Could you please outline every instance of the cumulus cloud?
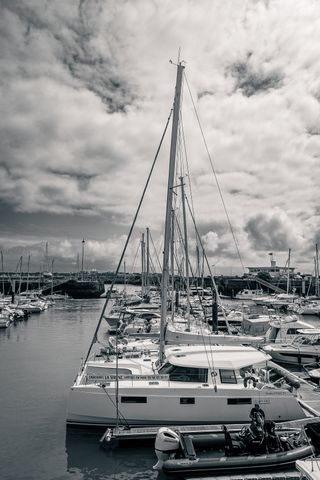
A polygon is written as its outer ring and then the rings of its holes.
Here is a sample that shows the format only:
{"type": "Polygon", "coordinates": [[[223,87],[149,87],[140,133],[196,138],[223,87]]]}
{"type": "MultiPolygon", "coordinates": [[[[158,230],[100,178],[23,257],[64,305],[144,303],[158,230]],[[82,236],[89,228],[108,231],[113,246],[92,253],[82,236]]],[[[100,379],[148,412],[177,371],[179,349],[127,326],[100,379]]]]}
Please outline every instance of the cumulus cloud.
{"type": "Polygon", "coordinates": [[[210,231],[203,235],[202,239],[203,245],[205,249],[208,253],[215,253],[218,247],[219,243],[219,238],[217,233],[215,232],[210,231]]]}
{"type": "Polygon", "coordinates": [[[250,56],[249,54],[248,62],[238,62],[232,65],[229,70],[232,76],[235,78],[236,82],[235,88],[241,90],[244,95],[249,97],[252,95],[262,92],[264,92],[272,88],[281,88],[281,81],[282,77],[280,73],[276,71],[266,72],[260,71],[254,72],[250,67],[249,60],[250,56]]]}
{"type": "Polygon", "coordinates": [[[299,230],[299,224],[292,222],[284,212],[278,210],[278,211],[267,213],[260,213],[249,219],[245,227],[245,229],[254,248],[260,250],[269,250],[282,251],[287,250],[290,248],[301,248],[305,240],[299,230]]]}
{"type": "MultiPolygon", "coordinates": [[[[315,0],[297,0],[293,9],[291,0],[265,2],[261,0],[213,2],[205,1],[148,2],[104,1],[55,2],[3,0],[0,7],[0,90],[0,200],[26,215],[44,212],[50,215],[82,215],[85,223],[87,217],[108,218],[127,228],[130,224],[172,103],[175,69],[167,60],[175,58],[180,44],[188,79],[227,208],[245,259],[257,259],[263,249],[284,250],[291,246],[303,254],[311,249],[320,228],[318,208],[318,186],[320,179],[319,147],[320,91],[320,3],[315,0]]],[[[236,253],[224,210],[195,120],[187,86],[184,85],[183,123],[189,166],[178,166],[182,174],[191,173],[195,210],[209,249],[223,258],[222,262],[233,262],[236,253]]],[[[138,221],[139,228],[150,225],[158,235],[162,235],[169,143],[167,138],[146,201],[138,221]]],[[[122,241],[110,226],[106,246],[93,236],[87,252],[103,261],[107,253],[114,258],[121,249],[122,241]]],[[[71,230],[68,237],[72,245],[76,242],[71,230]]]]}
{"type": "MultiPolygon", "coordinates": [[[[77,268],[81,268],[82,256],[82,241],[73,239],[56,239],[49,242],[40,242],[36,243],[30,239],[29,243],[26,239],[11,242],[15,245],[6,248],[8,239],[3,238],[0,244],[3,255],[5,269],[14,271],[17,267],[20,257],[22,257],[24,270],[26,270],[29,256],[30,258],[30,270],[45,271],[51,271],[53,262],[55,271],[77,271],[77,268]]],[[[117,266],[127,237],[123,235],[119,237],[112,237],[105,241],[89,240],[85,240],[84,249],[84,269],[114,270],[117,266]]],[[[140,271],[140,255],[136,255],[140,244],[140,239],[135,235],[126,253],[125,260],[127,264],[127,271],[140,271]]]]}

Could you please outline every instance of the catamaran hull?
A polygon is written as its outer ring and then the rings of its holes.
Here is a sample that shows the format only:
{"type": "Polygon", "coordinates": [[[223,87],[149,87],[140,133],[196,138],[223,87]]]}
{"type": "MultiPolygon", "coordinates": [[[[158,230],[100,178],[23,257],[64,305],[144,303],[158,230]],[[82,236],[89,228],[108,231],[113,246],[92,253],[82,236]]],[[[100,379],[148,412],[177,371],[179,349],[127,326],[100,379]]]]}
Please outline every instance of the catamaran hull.
{"type": "MultiPolygon", "coordinates": [[[[265,412],[266,418],[279,422],[304,418],[305,414],[295,397],[285,391],[263,390],[250,389],[236,393],[231,390],[218,389],[217,393],[212,387],[174,388],[167,388],[159,387],[150,392],[150,388],[136,387],[124,387],[119,390],[118,423],[133,425],[183,425],[202,424],[241,423],[249,417],[250,410],[255,403],[259,403],[265,412]]],[[[115,388],[94,386],[73,386],[70,391],[67,421],[68,425],[99,426],[115,426],[117,420],[115,388]]]]}

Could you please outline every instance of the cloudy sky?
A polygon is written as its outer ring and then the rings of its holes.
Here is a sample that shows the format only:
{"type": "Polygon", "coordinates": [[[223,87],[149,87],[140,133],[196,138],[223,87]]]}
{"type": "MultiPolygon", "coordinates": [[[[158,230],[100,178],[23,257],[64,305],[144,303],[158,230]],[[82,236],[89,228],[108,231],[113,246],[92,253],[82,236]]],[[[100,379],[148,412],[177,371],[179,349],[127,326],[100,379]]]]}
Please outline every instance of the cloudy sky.
{"type": "MultiPolygon", "coordinates": [[[[272,251],[279,264],[285,264],[288,248],[292,248],[292,263],[301,271],[312,272],[315,242],[320,242],[320,2],[316,0],[139,0],[132,1],[109,0],[0,0],[0,83],[1,87],[0,146],[0,241],[6,269],[15,269],[20,255],[31,256],[32,269],[39,270],[47,241],[57,270],[74,270],[82,238],[86,238],[86,267],[114,270],[172,105],[176,71],[170,60],[176,61],[179,46],[186,68],[186,75],[241,255],[244,266],[269,263],[268,253],[272,251]]],[[[241,271],[241,266],[192,106],[188,88],[184,81],[182,114],[190,180],[186,185],[188,198],[193,197],[197,222],[211,262],[218,272],[241,271]]],[[[169,134],[164,143],[137,225],[128,259],[129,264],[141,231],[149,225],[156,245],[161,248],[169,143],[169,134]]]]}

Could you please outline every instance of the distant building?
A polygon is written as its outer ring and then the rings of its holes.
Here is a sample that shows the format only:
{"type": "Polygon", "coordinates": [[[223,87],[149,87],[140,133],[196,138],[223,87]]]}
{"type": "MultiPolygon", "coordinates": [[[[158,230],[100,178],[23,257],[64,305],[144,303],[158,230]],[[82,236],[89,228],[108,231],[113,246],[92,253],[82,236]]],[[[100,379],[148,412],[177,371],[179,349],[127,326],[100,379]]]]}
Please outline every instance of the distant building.
{"type": "Polygon", "coordinates": [[[247,267],[249,271],[249,275],[255,276],[262,272],[270,274],[271,277],[283,277],[288,275],[288,269],[290,272],[290,276],[293,276],[294,274],[295,267],[281,266],[277,266],[272,253],[270,253],[271,261],[271,262],[270,266],[261,266],[247,267]]]}

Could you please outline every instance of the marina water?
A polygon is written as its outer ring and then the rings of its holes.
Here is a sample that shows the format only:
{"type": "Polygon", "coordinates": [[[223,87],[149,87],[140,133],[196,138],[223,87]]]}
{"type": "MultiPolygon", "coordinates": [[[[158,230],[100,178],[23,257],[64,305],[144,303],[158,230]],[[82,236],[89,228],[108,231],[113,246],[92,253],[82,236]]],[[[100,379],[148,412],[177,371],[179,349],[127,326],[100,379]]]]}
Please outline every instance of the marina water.
{"type": "MultiPolygon", "coordinates": [[[[100,480],[104,479],[129,480],[156,479],[161,477],[151,469],[157,461],[152,447],[142,446],[121,448],[107,452],[100,448],[99,442],[102,432],[90,432],[83,430],[66,430],[66,417],[68,393],[80,366],[80,360],[86,353],[94,332],[104,299],[74,300],[69,299],[58,303],[40,314],[33,314],[26,320],[12,324],[6,329],[0,329],[0,379],[1,383],[0,398],[0,480],[100,480]]],[[[309,322],[319,326],[319,317],[304,317],[309,322]]]]}
{"type": "Polygon", "coordinates": [[[71,431],[66,433],[66,417],[68,393],[80,366],[80,360],[85,354],[92,337],[104,300],[65,300],[39,314],[33,314],[26,320],[12,324],[6,329],[0,330],[0,460],[0,480],[69,480],[132,479],[157,478],[158,474],[151,469],[156,460],[153,448],[128,448],[107,452],[100,448],[99,441],[102,432],[71,431]]]}

